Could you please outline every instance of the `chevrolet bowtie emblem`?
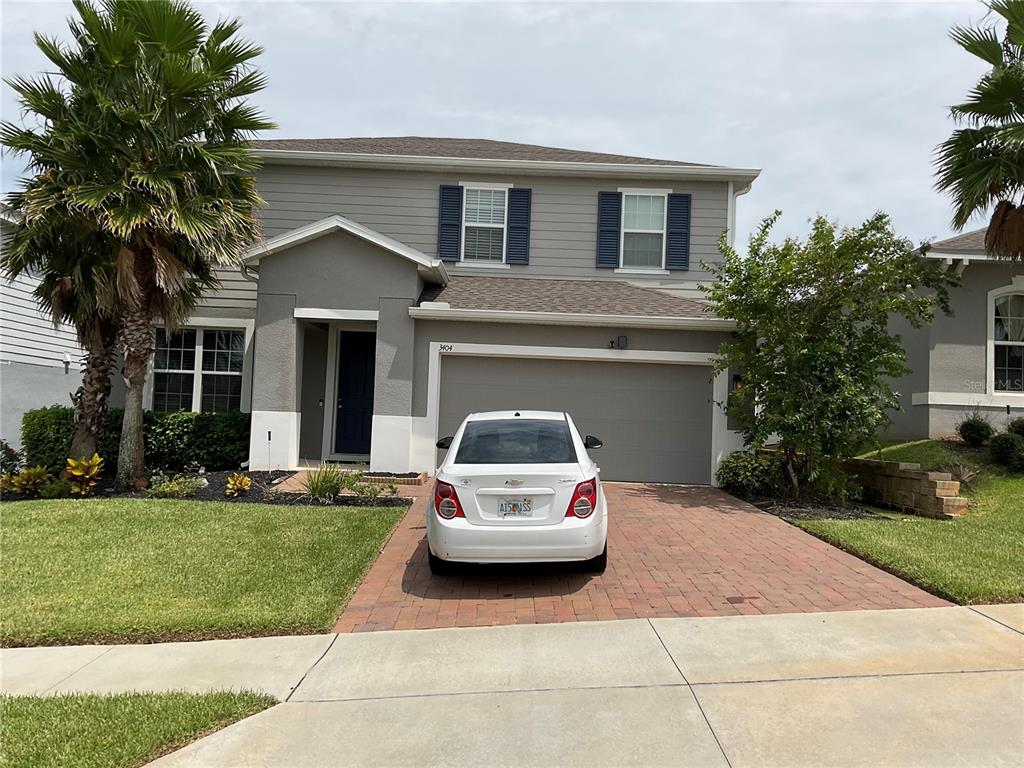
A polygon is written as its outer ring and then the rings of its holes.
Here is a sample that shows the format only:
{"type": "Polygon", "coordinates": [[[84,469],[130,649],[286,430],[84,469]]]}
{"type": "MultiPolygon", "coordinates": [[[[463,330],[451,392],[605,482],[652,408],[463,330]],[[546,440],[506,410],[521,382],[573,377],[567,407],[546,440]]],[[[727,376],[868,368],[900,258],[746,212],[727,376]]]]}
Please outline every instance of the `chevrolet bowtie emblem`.
{"type": "Polygon", "coordinates": [[[523,481],[519,479],[510,479],[505,481],[505,485],[512,487],[519,487],[523,485],[523,481]]]}

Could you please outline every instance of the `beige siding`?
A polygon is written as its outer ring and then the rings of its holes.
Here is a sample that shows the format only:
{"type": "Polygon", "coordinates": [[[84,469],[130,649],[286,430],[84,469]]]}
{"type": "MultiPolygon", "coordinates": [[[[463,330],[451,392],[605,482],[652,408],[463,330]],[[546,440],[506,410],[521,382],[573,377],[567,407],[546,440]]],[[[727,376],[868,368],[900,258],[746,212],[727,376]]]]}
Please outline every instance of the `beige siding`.
{"type": "MultiPolygon", "coordinates": [[[[707,276],[700,266],[701,259],[712,261],[721,259],[715,243],[728,223],[728,185],[723,182],[672,183],[634,179],[601,180],[535,176],[397,171],[269,165],[260,172],[259,188],[269,207],[263,211],[264,235],[268,238],[338,213],[433,257],[436,253],[438,186],[473,180],[526,186],[533,190],[530,265],[511,269],[504,273],[519,276],[627,279],[608,270],[595,268],[597,191],[631,187],[666,189],[693,194],[690,271],[672,273],[672,280],[694,280],[707,276]]],[[[450,264],[449,270],[456,274],[464,268],[450,264]]],[[[648,277],[630,275],[628,279],[667,279],[648,277]]]]}

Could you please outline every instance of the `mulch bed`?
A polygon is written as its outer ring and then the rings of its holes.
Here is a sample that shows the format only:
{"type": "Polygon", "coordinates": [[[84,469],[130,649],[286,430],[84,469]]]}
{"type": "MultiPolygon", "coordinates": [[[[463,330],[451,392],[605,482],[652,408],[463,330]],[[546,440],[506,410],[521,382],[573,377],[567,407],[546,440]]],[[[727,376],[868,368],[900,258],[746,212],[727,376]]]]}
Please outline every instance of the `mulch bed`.
{"type": "MultiPolygon", "coordinates": [[[[238,503],[259,503],[292,506],[303,505],[381,507],[405,507],[413,500],[407,497],[382,495],[376,498],[370,497],[345,495],[337,497],[333,503],[314,500],[301,493],[277,491],[277,484],[296,473],[289,470],[244,472],[252,480],[250,491],[244,496],[230,497],[225,495],[227,480],[234,471],[207,472],[201,476],[208,482],[191,496],[177,497],[181,500],[238,503]]],[[[93,498],[153,498],[144,491],[136,492],[119,492],[115,489],[113,472],[101,480],[94,491],[93,498]]],[[[4,500],[15,501],[18,497],[5,495],[4,500]]],[[[180,473],[167,472],[169,476],[180,473]]]]}
{"type": "Polygon", "coordinates": [[[832,505],[821,503],[805,501],[791,501],[772,499],[749,502],[761,510],[780,517],[785,518],[804,520],[846,520],[869,519],[886,521],[891,519],[861,507],[832,505]]]}

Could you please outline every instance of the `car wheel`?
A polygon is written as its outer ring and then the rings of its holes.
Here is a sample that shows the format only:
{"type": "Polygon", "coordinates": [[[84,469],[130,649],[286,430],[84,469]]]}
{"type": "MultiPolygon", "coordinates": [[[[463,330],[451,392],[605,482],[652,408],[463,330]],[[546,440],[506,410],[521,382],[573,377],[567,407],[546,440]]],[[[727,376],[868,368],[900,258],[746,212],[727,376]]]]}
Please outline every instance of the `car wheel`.
{"type": "Polygon", "coordinates": [[[453,569],[453,564],[434,555],[428,548],[428,565],[432,574],[437,575],[446,575],[452,573],[453,569]]]}
{"type": "Polygon", "coordinates": [[[606,541],[604,549],[600,555],[584,562],[584,571],[589,572],[601,574],[605,572],[607,565],[608,550],[606,541]]]}

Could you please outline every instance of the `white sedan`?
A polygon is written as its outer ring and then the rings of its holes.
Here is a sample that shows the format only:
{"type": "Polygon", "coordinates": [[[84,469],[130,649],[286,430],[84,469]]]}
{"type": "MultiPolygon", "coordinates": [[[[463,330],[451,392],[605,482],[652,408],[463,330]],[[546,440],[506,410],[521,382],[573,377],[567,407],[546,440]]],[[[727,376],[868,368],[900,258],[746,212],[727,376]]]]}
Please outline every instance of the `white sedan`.
{"type": "Polygon", "coordinates": [[[604,572],[607,561],[607,508],[597,466],[586,451],[602,447],[600,439],[589,435],[582,439],[568,413],[540,411],[474,413],[467,417],[454,436],[438,439],[437,447],[448,451],[438,470],[435,488],[426,514],[430,570],[435,573],[448,572],[450,562],[493,563],[555,562],[583,561],[588,571],[604,572]]]}

